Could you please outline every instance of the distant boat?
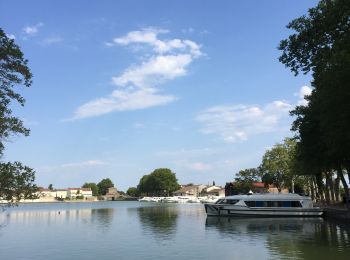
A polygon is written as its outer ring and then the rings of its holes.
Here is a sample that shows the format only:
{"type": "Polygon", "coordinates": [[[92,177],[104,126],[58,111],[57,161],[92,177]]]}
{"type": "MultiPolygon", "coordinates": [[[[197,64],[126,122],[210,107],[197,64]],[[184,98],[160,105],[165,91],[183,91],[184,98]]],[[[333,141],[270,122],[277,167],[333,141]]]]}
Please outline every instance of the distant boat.
{"type": "Polygon", "coordinates": [[[301,217],[322,216],[323,212],[322,209],[313,207],[313,204],[311,198],[306,196],[301,196],[297,194],[280,194],[269,193],[265,194],[259,194],[237,195],[229,196],[220,199],[214,203],[208,203],[204,204],[206,212],[208,216],[235,216],[274,217],[272,216],[285,217],[296,216],[301,217]]]}

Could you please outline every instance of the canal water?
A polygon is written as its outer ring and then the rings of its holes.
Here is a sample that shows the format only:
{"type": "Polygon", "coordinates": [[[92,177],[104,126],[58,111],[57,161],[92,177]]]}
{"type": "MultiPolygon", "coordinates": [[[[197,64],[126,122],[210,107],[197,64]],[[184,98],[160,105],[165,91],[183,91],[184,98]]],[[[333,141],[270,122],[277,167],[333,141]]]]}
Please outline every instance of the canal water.
{"type": "Polygon", "coordinates": [[[199,204],[165,204],[130,202],[100,202],[96,203],[70,203],[28,204],[9,209],[0,213],[0,259],[33,259],[37,260],[74,259],[180,259],[331,259],[350,259],[350,226],[317,218],[228,218],[206,217],[203,206],[199,204]]]}

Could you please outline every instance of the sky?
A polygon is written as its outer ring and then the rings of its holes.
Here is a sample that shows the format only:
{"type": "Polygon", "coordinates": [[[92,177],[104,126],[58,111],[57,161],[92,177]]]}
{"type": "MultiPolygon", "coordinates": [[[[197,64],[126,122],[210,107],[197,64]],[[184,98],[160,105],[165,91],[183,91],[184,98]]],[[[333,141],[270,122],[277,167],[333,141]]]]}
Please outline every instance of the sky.
{"type": "Polygon", "coordinates": [[[292,33],[286,26],[291,20],[306,14],[308,9],[316,5],[317,1],[272,0],[266,1],[239,0],[213,1],[195,0],[163,1],[159,0],[141,1],[130,0],[126,1],[67,1],[36,1],[0,0],[0,26],[21,48],[33,74],[33,85],[29,88],[16,88],[26,99],[26,106],[12,105],[13,113],[22,119],[31,131],[30,137],[15,136],[6,145],[3,161],[21,161],[36,170],[36,184],[46,187],[50,184],[57,188],[81,186],[84,182],[98,182],[104,178],[111,178],[118,190],[126,191],[129,187],[136,186],[143,175],[151,173],[155,168],[169,168],[175,173],[180,184],[190,183],[223,185],[233,179],[238,171],[259,166],[264,152],[294,134],[289,130],[293,119],[288,113],[297,105],[304,103],[304,95],[310,93],[310,75],[295,75],[277,60],[281,53],[277,48],[280,41],[292,33]]]}

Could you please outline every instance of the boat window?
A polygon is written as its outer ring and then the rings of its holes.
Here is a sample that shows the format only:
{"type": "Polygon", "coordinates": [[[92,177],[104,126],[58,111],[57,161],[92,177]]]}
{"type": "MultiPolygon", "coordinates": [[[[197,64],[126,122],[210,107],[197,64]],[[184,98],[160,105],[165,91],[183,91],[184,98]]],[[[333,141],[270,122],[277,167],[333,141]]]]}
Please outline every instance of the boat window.
{"type": "Polygon", "coordinates": [[[247,206],[250,207],[256,207],[256,202],[254,201],[244,201],[247,206]]]}
{"type": "Polygon", "coordinates": [[[246,205],[249,207],[301,207],[301,205],[299,201],[245,201],[246,205]]]}
{"type": "Polygon", "coordinates": [[[237,200],[232,200],[228,199],[227,202],[227,204],[235,204],[239,201],[237,200]]]}
{"type": "Polygon", "coordinates": [[[300,201],[291,201],[291,207],[302,207],[300,201]]]}

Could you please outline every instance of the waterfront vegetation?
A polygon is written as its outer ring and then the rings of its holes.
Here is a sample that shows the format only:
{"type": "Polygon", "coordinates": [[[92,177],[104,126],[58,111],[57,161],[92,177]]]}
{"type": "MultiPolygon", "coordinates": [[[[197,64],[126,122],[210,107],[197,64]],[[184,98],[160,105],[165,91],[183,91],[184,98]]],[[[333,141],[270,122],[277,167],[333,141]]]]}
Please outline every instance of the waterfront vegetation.
{"type": "Polygon", "coordinates": [[[263,181],[266,185],[273,184],[279,189],[286,188],[293,191],[309,193],[313,198],[329,202],[339,200],[342,192],[347,198],[349,194],[348,183],[350,179],[350,93],[349,89],[350,75],[350,2],[345,0],[322,0],[316,7],[309,10],[308,14],[289,22],[287,28],[294,30],[293,34],[280,42],[279,49],[283,52],[279,60],[297,76],[299,73],[312,74],[312,93],[306,97],[307,103],[298,106],[290,112],[294,119],[292,126],[295,136],[291,138],[287,138],[281,143],[275,145],[264,154],[261,165],[255,169],[242,170],[236,176],[236,182],[245,190],[251,187],[253,181],[263,181]],[[340,182],[344,188],[341,190],[340,182]]]}
{"type": "Polygon", "coordinates": [[[5,147],[5,142],[11,140],[12,136],[19,135],[28,136],[30,131],[24,126],[23,122],[20,118],[13,115],[12,108],[15,102],[24,107],[25,100],[16,90],[17,87],[30,87],[32,83],[32,73],[27,65],[28,61],[24,58],[23,54],[18,45],[15,44],[14,39],[10,39],[0,27],[0,197],[12,204],[22,199],[34,199],[37,189],[34,183],[35,179],[35,171],[29,167],[24,165],[20,162],[5,162],[2,160],[5,147]]]}

